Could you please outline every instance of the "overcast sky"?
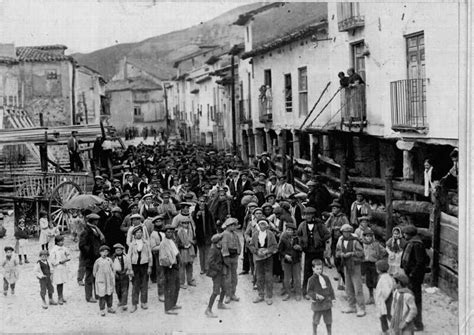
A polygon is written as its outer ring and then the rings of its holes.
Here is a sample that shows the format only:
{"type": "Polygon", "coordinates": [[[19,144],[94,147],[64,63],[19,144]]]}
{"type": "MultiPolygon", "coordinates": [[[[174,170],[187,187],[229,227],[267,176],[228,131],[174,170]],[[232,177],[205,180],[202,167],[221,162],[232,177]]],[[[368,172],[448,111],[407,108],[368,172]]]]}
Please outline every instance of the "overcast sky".
{"type": "Polygon", "coordinates": [[[88,52],[119,43],[136,42],[150,37],[185,28],[213,18],[227,11],[243,4],[243,2],[223,2],[219,1],[207,2],[167,2],[148,0],[0,0],[0,43],[13,43],[17,46],[28,45],[63,44],[68,46],[68,53],[79,52],[88,52]]]}

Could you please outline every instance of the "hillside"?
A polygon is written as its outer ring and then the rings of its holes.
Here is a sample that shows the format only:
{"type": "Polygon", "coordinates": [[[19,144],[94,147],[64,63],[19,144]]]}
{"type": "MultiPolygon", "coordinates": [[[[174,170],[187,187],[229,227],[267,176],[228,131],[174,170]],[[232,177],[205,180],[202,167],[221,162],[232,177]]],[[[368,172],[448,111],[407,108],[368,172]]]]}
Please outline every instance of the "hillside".
{"type": "Polygon", "coordinates": [[[254,3],[236,8],[221,15],[211,20],[195,26],[185,29],[150,38],[136,43],[120,44],[99,50],[86,54],[73,54],[72,56],[81,64],[86,65],[97,70],[108,80],[115,74],[118,62],[125,56],[134,59],[145,61],[157,61],[169,63],[172,68],[172,60],[181,57],[198,50],[198,43],[210,44],[214,45],[227,43],[234,44],[243,42],[243,34],[240,26],[232,25],[239,15],[255,9],[261,7],[264,3],[254,3]]]}

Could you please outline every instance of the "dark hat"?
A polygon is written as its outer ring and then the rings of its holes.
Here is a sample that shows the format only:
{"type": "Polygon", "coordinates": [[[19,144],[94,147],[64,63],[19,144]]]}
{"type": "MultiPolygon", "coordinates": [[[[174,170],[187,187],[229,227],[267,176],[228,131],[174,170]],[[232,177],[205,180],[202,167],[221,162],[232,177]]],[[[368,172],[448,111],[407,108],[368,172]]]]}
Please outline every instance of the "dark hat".
{"type": "MultiPolygon", "coordinates": [[[[40,257],[44,255],[49,256],[49,251],[47,250],[41,250],[39,253],[39,255],[40,257]]],[[[10,249],[13,250],[13,249],[14,248],[10,249]]]]}
{"type": "Polygon", "coordinates": [[[138,203],[137,202],[133,202],[128,206],[128,210],[130,210],[134,207],[136,207],[134,206],[138,207],[138,203]]]}
{"type": "Polygon", "coordinates": [[[402,273],[403,272],[398,272],[394,274],[393,278],[398,281],[404,284],[405,286],[409,284],[409,279],[406,274],[402,273]]]}
{"type": "Polygon", "coordinates": [[[143,231],[143,227],[141,225],[137,225],[139,226],[134,227],[132,231],[132,234],[135,235],[135,233],[139,231],[143,231]]]}
{"type": "Polygon", "coordinates": [[[295,230],[297,229],[297,227],[295,223],[291,222],[287,222],[286,224],[286,228],[291,228],[295,230]]]}
{"type": "Polygon", "coordinates": [[[339,202],[335,201],[333,201],[330,205],[331,209],[333,207],[341,208],[341,204],[339,202]]]}
{"type": "Polygon", "coordinates": [[[5,252],[10,251],[8,250],[14,251],[14,248],[10,246],[5,246],[4,249],[5,252]]]}
{"type": "Polygon", "coordinates": [[[306,207],[304,210],[304,214],[316,214],[317,211],[316,210],[314,207],[306,207]]]}
{"type": "Polygon", "coordinates": [[[99,220],[100,218],[100,216],[94,213],[92,213],[88,215],[87,214],[86,219],[90,221],[91,220],[99,220]]]}
{"type": "Polygon", "coordinates": [[[363,231],[363,235],[374,235],[374,233],[372,229],[368,227],[369,228],[367,228],[363,231]]]}
{"type": "Polygon", "coordinates": [[[267,195],[266,196],[265,198],[266,200],[270,197],[275,197],[276,199],[276,195],[272,193],[271,193],[267,195]]]}
{"type": "Polygon", "coordinates": [[[269,203],[268,202],[264,203],[261,207],[263,210],[265,207],[269,207],[273,208],[273,206],[269,203]]]}
{"type": "Polygon", "coordinates": [[[120,249],[125,249],[123,245],[119,243],[117,243],[113,245],[113,248],[115,249],[122,248],[120,249]]]}
{"type": "Polygon", "coordinates": [[[386,259],[382,259],[382,260],[377,261],[375,265],[376,265],[376,267],[380,272],[384,273],[388,272],[389,268],[389,265],[386,259]]]}
{"type": "Polygon", "coordinates": [[[181,208],[185,207],[189,207],[193,206],[193,204],[189,202],[181,202],[180,204],[181,208]]]}
{"type": "Polygon", "coordinates": [[[110,248],[106,245],[102,245],[101,247],[100,245],[99,252],[101,252],[105,250],[110,251],[110,248]]]}
{"type": "Polygon", "coordinates": [[[413,225],[407,225],[402,228],[403,233],[408,234],[406,235],[414,236],[418,233],[417,228],[413,225]]]}
{"type": "Polygon", "coordinates": [[[281,201],[279,204],[281,208],[282,208],[288,211],[290,210],[291,206],[288,202],[284,201],[281,201]]]}

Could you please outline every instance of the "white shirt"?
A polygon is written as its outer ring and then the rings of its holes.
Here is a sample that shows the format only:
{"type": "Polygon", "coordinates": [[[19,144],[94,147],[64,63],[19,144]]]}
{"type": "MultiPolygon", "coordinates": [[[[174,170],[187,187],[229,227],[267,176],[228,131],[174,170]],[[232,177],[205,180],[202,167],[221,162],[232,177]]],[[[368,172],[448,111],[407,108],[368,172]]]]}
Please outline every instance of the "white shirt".
{"type": "Polygon", "coordinates": [[[265,240],[267,236],[267,235],[266,231],[263,232],[261,231],[260,230],[258,234],[259,244],[262,248],[265,243],[265,240]]]}

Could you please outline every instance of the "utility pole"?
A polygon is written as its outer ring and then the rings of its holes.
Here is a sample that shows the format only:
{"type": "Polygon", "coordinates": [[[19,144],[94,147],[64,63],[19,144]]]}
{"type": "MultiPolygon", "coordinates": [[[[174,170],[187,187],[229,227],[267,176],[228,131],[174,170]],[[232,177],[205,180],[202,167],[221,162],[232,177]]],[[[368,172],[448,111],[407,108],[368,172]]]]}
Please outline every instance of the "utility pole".
{"type": "Polygon", "coordinates": [[[232,131],[233,151],[234,155],[237,154],[236,131],[236,120],[235,99],[235,71],[234,66],[235,64],[234,53],[232,53],[231,58],[231,89],[232,101],[231,99],[232,105],[232,131]]]}
{"type": "Polygon", "coordinates": [[[166,136],[169,137],[169,112],[168,107],[167,92],[168,86],[165,82],[163,85],[164,91],[165,106],[166,120],[166,136]]]}

